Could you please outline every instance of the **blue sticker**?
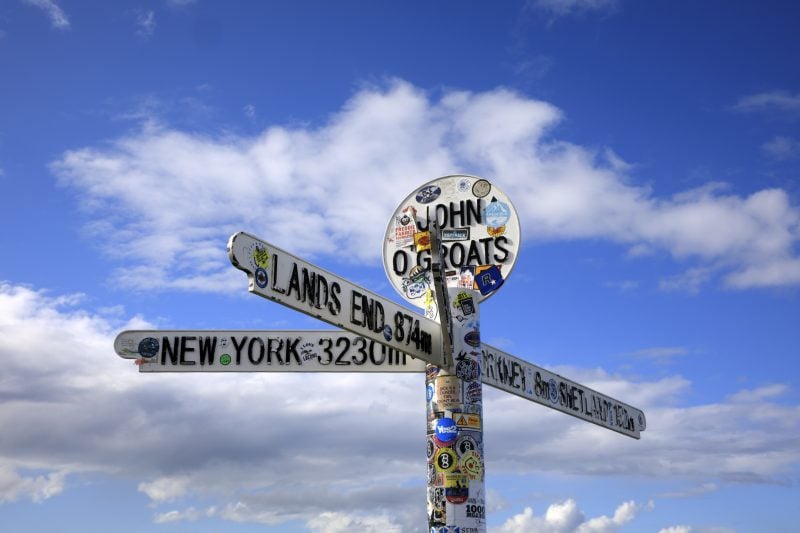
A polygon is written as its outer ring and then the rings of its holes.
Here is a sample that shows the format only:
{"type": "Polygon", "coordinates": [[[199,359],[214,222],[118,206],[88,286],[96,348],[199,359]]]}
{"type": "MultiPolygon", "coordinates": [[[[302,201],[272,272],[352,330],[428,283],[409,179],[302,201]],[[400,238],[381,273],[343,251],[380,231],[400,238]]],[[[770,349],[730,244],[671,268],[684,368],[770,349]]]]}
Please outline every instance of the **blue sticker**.
{"type": "Polygon", "coordinates": [[[148,337],[141,340],[138,347],[138,352],[142,357],[147,358],[151,358],[157,355],[159,348],[159,342],[156,338],[148,337]]]}
{"type": "Polygon", "coordinates": [[[388,341],[392,340],[393,333],[392,335],[392,329],[389,325],[385,325],[383,329],[383,334],[384,338],[388,341]]]}
{"type": "Polygon", "coordinates": [[[429,185],[419,190],[416,196],[416,200],[420,203],[426,204],[432,202],[438,198],[441,193],[440,187],[433,185],[429,185]]]}
{"type": "Polygon", "coordinates": [[[426,388],[427,396],[427,401],[430,402],[433,398],[435,392],[434,389],[434,385],[431,383],[429,383],[426,388]]]}
{"type": "Polygon", "coordinates": [[[551,378],[548,383],[549,394],[549,398],[552,404],[556,404],[558,401],[558,397],[557,384],[555,380],[551,378]]]}
{"type": "Polygon", "coordinates": [[[467,344],[473,347],[479,347],[481,343],[480,336],[479,332],[476,330],[472,330],[465,335],[464,340],[467,344]]]}
{"type": "Polygon", "coordinates": [[[484,222],[487,227],[496,228],[506,225],[510,218],[511,214],[511,210],[507,203],[494,200],[485,207],[483,212],[484,222]]]}
{"type": "Polygon", "coordinates": [[[496,290],[503,285],[504,280],[497,265],[491,265],[488,269],[481,271],[475,278],[475,282],[481,294],[486,295],[496,290]]]}
{"type": "Polygon", "coordinates": [[[456,439],[458,432],[458,428],[455,422],[452,418],[442,418],[437,420],[435,430],[435,434],[438,441],[442,443],[450,443],[456,439]]]}
{"type": "Polygon", "coordinates": [[[267,273],[265,269],[260,267],[255,270],[254,276],[255,278],[255,282],[261,289],[266,288],[268,282],[268,278],[267,273]]]}

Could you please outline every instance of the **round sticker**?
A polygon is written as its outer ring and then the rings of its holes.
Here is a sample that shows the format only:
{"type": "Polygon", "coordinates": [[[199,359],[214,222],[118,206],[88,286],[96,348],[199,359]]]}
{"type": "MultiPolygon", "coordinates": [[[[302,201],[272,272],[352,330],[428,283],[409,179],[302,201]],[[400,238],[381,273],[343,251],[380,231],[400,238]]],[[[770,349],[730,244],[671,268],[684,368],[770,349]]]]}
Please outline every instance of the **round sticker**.
{"type": "Polygon", "coordinates": [[[461,457],[468,452],[472,451],[476,451],[478,448],[476,440],[471,436],[465,435],[458,438],[455,445],[455,449],[461,457]]]}
{"type": "Polygon", "coordinates": [[[479,452],[472,450],[463,454],[460,459],[460,469],[462,473],[466,474],[469,478],[474,480],[482,478],[483,471],[482,461],[479,452]]]}
{"type": "Polygon", "coordinates": [[[229,365],[231,362],[231,357],[229,354],[225,353],[220,356],[220,363],[225,366],[229,365]]]}
{"type": "Polygon", "coordinates": [[[441,443],[447,444],[455,440],[458,433],[458,428],[455,421],[451,418],[441,418],[436,421],[435,432],[436,439],[441,443]]]}
{"type": "Polygon", "coordinates": [[[255,283],[261,288],[265,288],[268,283],[268,278],[267,273],[265,269],[260,267],[255,270],[255,283]]]}
{"type": "Polygon", "coordinates": [[[487,180],[483,179],[479,179],[473,184],[472,188],[472,192],[475,197],[482,198],[488,195],[491,189],[491,184],[487,180]]]}
{"type": "Polygon", "coordinates": [[[549,394],[549,398],[552,404],[556,404],[558,401],[558,397],[557,384],[555,380],[551,378],[548,383],[549,394]]]}
{"type": "Polygon", "coordinates": [[[157,355],[159,348],[159,342],[156,338],[148,337],[141,340],[138,346],[138,353],[144,358],[151,358],[157,355]]]}
{"type": "Polygon", "coordinates": [[[435,453],[436,449],[435,443],[431,437],[428,437],[426,445],[426,452],[428,461],[430,461],[433,457],[435,453]]]}
{"type": "Polygon", "coordinates": [[[434,463],[437,471],[446,473],[454,471],[458,465],[458,460],[454,451],[449,448],[440,448],[435,452],[434,463]]]}

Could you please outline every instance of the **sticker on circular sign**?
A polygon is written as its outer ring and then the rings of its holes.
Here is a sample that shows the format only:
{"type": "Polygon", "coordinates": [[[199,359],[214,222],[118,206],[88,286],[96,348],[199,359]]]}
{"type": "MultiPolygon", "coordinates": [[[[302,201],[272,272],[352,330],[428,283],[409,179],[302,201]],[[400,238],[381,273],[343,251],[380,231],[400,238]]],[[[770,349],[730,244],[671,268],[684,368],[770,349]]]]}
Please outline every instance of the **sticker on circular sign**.
{"type": "Polygon", "coordinates": [[[423,309],[430,309],[430,291],[433,287],[430,246],[419,244],[426,240],[432,221],[436,221],[440,229],[445,277],[449,286],[460,286],[476,291],[477,301],[484,301],[502,286],[514,267],[520,245],[520,229],[518,216],[509,198],[495,185],[484,179],[467,175],[452,175],[435,179],[419,187],[403,200],[391,217],[386,230],[383,248],[384,267],[391,284],[405,300],[423,309]]]}

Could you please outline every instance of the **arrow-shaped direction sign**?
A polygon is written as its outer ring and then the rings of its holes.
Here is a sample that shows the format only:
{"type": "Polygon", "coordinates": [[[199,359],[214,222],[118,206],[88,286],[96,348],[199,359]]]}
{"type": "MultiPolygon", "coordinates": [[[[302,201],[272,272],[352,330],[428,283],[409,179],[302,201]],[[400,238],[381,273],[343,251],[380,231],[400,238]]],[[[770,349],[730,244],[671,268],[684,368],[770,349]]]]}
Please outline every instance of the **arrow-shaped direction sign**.
{"type": "MultiPolygon", "coordinates": [[[[121,332],[114,341],[115,350],[120,357],[138,360],[140,372],[388,372],[423,373],[426,368],[425,362],[364,337],[343,331],[300,331],[136,330],[121,332]]],[[[645,414],[640,410],[548,370],[527,362],[482,342],[483,359],[482,372],[483,383],[637,439],[646,426],[645,414]]]]}
{"type": "Polygon", "coordinates": [[[387,299],[358,286],[345,279],[304,261],[247,233],[239,232],[231,237],[228,244],[228,253],[230,260],[235,267],[247,273],[251,292],[313,316],[331,324],[433,364],[444,366],[440,325],[387,299]]]}
{"type": "Polygon", "coordinates": [[[581,419],[634,438],[640,438],[639,432],[646,429],[646,419],[643,411],[557,374],[537,366],[483,343],[483,382],[492,386],[581,419]]]}
{"type": "Polygon", "coordinates": [[[136,359],[141,372],[418,372],[425,372],[426,363],[367,338],[344,331],[329,330],[321,331],[227,331],[205,330],[194,331],[182,330],[136,330],[121,332],[114,341],[115,352],[123,358],[136,359]]]}

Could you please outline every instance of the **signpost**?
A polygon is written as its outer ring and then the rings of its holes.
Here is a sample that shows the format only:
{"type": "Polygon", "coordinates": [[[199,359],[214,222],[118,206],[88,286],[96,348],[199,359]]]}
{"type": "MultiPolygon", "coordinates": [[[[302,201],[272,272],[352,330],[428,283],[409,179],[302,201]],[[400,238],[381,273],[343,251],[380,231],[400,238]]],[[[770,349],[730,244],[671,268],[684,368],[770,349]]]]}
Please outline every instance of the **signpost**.
{"type": "Polygon", "coordinates": [[[228,242],[228,255],[233,265],[247,274],[251,292],[323,320],[347,331],[212,331],[208,330],[122,331],[115,340],[114,349],[122,358],[135,359],[141,372],[425,372],[427,401],[428,523],[430,533],[485,533],[485,512],[482,383],[636,439],[646,427],[645,413],[638,409],[481,342],[479,304],[503,286],[516,261],[520,243],[519,220],[508,197],[491,182],[474,176],[452,175],[428,182],[409,195],[391,217],[384,240],[384,264],[389,280],[405,300],[423,309],[424,317],[244,232],[234,234],[228,242]]]}

